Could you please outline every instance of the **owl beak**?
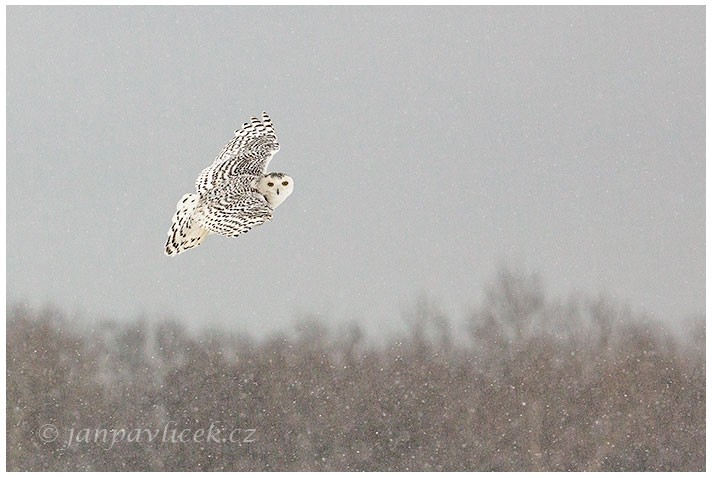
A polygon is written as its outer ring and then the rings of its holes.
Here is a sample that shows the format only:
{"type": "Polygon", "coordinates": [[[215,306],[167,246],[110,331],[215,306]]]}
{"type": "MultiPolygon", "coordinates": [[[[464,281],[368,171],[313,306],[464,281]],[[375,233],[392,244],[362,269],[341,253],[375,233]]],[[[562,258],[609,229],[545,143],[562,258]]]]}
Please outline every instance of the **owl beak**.
{"type": "Polygon", "coordinates": [[[277,195],[279,195],[279,189],[276,190],[277,195]]]}

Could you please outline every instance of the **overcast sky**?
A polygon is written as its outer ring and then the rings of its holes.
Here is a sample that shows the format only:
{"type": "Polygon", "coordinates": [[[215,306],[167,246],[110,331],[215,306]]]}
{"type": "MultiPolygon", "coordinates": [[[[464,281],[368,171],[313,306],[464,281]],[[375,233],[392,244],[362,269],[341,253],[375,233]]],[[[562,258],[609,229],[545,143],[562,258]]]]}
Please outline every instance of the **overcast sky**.
{"type": "Polygon", "coordinates": [[[285,8],[228,7],[220,8],[75,8],[7,7],[7,299],[36,306],[51,303],[71,313],[119,318],[177,316],[193,323],[224,324],[252,333],[284,327],[295,317],[313,312],[340,322],[352,318],[367,324],[396,324],[418,294],[426,292],[458,320],[480,299],[482,289],[503,262],[541,275],[549,295],[606,293],[668,321],[705,310],[705,9],[701,6],[681,8],[482,8],[285,8]],[[199,247],[169,259],[162,251],[176,203],[244,121],[264,110],[271,114],[281,147],[268,169],[292,175],[296,190],[276,212],[274,221],[234,240],[212,235],[199,247]]]}

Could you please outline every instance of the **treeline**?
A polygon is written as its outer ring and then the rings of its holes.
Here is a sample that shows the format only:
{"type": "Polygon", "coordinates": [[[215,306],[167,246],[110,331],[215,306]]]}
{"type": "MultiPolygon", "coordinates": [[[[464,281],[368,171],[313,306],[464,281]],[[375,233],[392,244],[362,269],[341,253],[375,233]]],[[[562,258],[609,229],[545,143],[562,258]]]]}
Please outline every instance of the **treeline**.
{"type": "Polygon", "coordinates": [[[705,318],[687,324],[688,333],[672,335],[667,327],[603,300],[547,301],[536,279],[503,273],[488,291],[486,301],[471,315],[466,328],[455,327],[427,301],[420,301],[409,319],[409,331],[381,345],[368,341],[357,325],[335,332],[316,322],[301,322],[293,332],[260,341],[211,330],[196,337],[176,322],[119,324],[106,322],[83,330],[55,313],[9,308],[7,324],[7,469],[12,471],[131,470],[222,470],[226,471],[281,470],[415,470],[607,470],[705,470],[705,318]],[[234,441],[196,440],[174,442],[162,438],[166,430],[209,430],[211,426],[238,431],[234,441]],[[111,430],[156,429],[162,433],[153,441],[127,439],[111,443],[111,430]]]}

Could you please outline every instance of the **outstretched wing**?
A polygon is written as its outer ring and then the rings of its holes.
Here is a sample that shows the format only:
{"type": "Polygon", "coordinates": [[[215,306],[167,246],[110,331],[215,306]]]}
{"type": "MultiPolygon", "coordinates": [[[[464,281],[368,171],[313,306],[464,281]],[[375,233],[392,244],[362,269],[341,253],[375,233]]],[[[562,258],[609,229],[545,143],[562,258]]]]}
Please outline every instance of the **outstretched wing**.
{"type": "Polygon", "coordinates": [[[212,165],[202,171],[196,181],[197,192],[202,196],[212,189],[236,176],[248,174],[255,176],[263,175],[269,162],[274,154],[280,150],[270,117],[263,111],[261,120],[253,116],[249,123],[244,123],[241,129],[237,130],[233,139],[225,146],[212,165]]]}
{"type": "Polygon", "coordinates": [[[250,230],[255,227],[272,220],[272,214],[273,210],[262,195],[255,191],[246,193],[231,187],[221,188],[220,194],[211,194],[201,207],[200,214],[200,222],[202,226],[212,232],[230,237],[235,237],[250,230]]]}

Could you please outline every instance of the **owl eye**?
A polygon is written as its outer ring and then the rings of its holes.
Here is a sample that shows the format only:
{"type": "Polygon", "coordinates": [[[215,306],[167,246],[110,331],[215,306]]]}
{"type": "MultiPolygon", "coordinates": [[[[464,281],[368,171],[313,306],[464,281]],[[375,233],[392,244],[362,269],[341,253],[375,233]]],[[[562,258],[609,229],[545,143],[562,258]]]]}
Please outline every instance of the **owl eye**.
{"type": "Polygon", "coordinates": [[[270,182],[268,182],[268,186],[271,187],[275,186],[274,185],[274,183],[270,182]]]}
{"type": "Polygon", "coordinates": [[[287,186],[289,184],[287,183],[289,182],[286,181],[282,182],[282,184],[283,186],[287,186]]]}

